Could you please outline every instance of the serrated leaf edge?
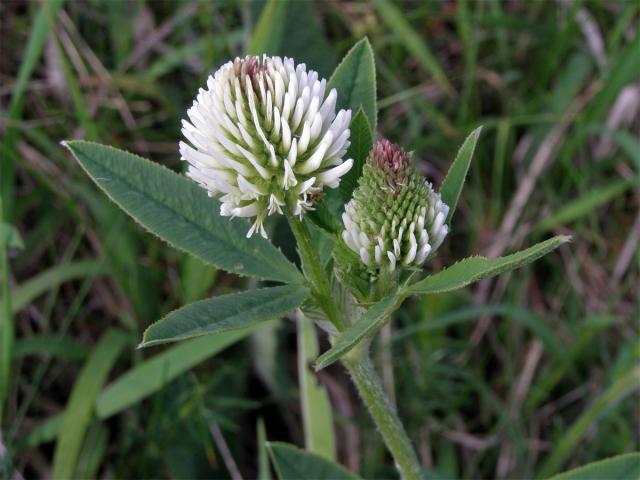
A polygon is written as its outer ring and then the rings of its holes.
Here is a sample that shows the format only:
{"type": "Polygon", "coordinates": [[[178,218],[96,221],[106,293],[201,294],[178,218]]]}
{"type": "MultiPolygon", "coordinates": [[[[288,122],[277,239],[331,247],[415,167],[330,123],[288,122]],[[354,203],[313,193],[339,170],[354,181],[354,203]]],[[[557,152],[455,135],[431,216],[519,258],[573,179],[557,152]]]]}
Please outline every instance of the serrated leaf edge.
{"type": "Polygon", "coordinates": [[[197,304],[203,303],[223,297],[227,298],[232,297],[236,297],[251,292],[267,291],[276,288],[296,287],[302,291],[306,291],[306,296],[302,300],[298,306],[292,307],[293,311],[305,302],[309,295],[309,289],[301,285],[292,284],[290,285],[283,285],[271,287],[267,287],[226,294],[221,295],[204,299],[181,306],[170,311],[160,319],[149,325],[143,332],[143,340],[135,348],[140,349],[156,345],[170,343],[208,335],[214,335],[218,333],[223,333],[228,331],[239,330],[253,326],[253,325],[274,319],[272,316],[268,318],[237,327],[230,326],[230,327],[221,329],[215,332],[205,332],[187,335],[173,337],[170,339],[161,339],[146,341],[144,340],[151,328],[163,321],[177,312],[197,304]]]}
{"type": "MultiPolygon", "coordinates": [[[[281,282],[287,284],[304,284],[304,278],[296,266],[288,260],[280,248],[271,244],[271,246],[282,254],[284,260],[291,264],[292,271],[296,272],[297,281],[286,281],[256,274],[251,274],[231,271],[213,263],[209,260],[195,255],[187,250],[160,236],[152,231],[124,208],[121,203],[112,196],[97,180],[88,170],[78,158],[75,153],[69,146],[75,144],[93,145],[112,150],[120,153],[124,152],[132,156],[150,163],[154,167],[170,173],[174,175],[182,181],[187,181],[189,180],[161,164],[157,163],[124,149],[117,148],[110,145],[106,145],[96,142],[81,140],[64,140],[59,143],[66,148],[85,172],[94,182],[107,197],[147,232],[179,251],[183,252],[221,270],[243,277],[251,277],[264,280],[281,282]]],[[[235,221],[231,219],[228,221],[235,221]]]]}

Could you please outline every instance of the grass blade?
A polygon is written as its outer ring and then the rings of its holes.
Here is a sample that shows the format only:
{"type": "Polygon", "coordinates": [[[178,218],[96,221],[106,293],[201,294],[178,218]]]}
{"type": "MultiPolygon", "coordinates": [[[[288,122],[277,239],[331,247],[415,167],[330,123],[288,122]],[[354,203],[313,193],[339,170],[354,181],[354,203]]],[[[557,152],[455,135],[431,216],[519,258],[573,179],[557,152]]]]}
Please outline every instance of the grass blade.
{"type": "Polygon", "coordinates": [[[564,434],[556,444],[552,453],[542,465],[538,473],[538,477],[547,477],[556,471],[562,465],[572,452],[578,445],[580,440],[587,430],[597,419],[601,414],[624,397],[640,387],[640,366],[636,366],[629,372],[613,384],[599,396],[591,406],[587,409],[582,414],[564,434]]]}
{"type": "Polygon", "coordinates": [[[337,56],[333,47],[327,40],[314,8],[314,2],[309,2],[294,0],[269,0],[262,11],[256,26],[247,52],[256,55],[266,54],[292,57],[298,63],[306,63],[308,68],[317,71],[320,75],[325,77],[330,74],[337,62],[337,56]]]}
{"type": "Polygon", "coordinates": [[[80,341],[70,337],[42,334],[38,334],[27,337],[18,339],[15,343],[14,350],[14,357],[19,357],[27,355],[49,355],[58,356],[69,361],[83,361],[87,356],[89,351],[80,341]]]}
{"type": "Polygon", "coordinates": [[[109,432],[106,426],[100,422],[96,422],[91,427],[87,433],[85,442],[79,455],[77,465],[75,470],[74,477],[80,479],[89,479],[98,478],[98,472],[102,464],[108,446],[109,432]]]}
{"type": "MultiPolygon", "coordinates": [[[[0,423],[4,420],[3,416],[5,399],[9,397],[9,391],[11,383],[11,375],[15,334],[15,327],[12,313],[13,309],[9,285],[10,274],[9,259],[7,244],[3,243],[0,247],[0,264],[1,271],[0,284],[0,288],[2,292],[2,298],[0,298],[0,340],[2,347],[2,352],[0,355],[0,423]]],[[[0,199],[0,221],[2,220],[3,206],[1,196],[0,199]]]]}
{"type": "Polygon", "coordinates": [[[416,33],[408,22],[400,9],[394,5],[388,0],[373,0],[373,4],[380,15],[381,20],[392,30],[407,49],[421,64],[432,76],[435,82],[446,92],[452,95],[454,91],[446,76],[437,61],[435,56],[420,36],[416,33]]]}
{"type": "Polygon", "coordinates": [[[257,480],[272,480],[269,461],[267,447],[267,438],[265,426],[263,418],[259,417],[257,424],[257,438],[258,460],[258,473],[257,480]]]}
{"type": "MultiPolygon", "coordinates": [[[[145,399],[160,390],[173,380],[196,365],[216,354],[247,336],[256,329],[257,325],[244,329],[225,332],[213,337],[202,337],[185,341],[171,347],[134,367],[109,385],[101,392],[95,402],[96,417],[103,420],[115,415],[145,399]]],[[[31,431],[27,435],[21,442],[25,445],[34,447],[40,444],[53,440],[61,428],[62,415],[57,415],[49,418],[31,431]]]]}
{"type": "Polygon", "coordinates": [[[317,454],[331,461],[336,461],[336,452],[332,410],[327,391],[318,381],[317,377],[310,371],[310,363],[318,356],[318,345],[314,323],[298,309],[297,322],[298,364],[298,374],[300,390],[302,413],[306,450],[317,454]]]}
{"type": "Polygon", "coordinates": [[[631,185],[626,179],[612,182],[608,185],[603,187],[587,190],[586,193],[567,204],[558,210],[552,215],[544,220],[532,230],[536,233],[544,233],[549,231],[560,225],[566,225],[592,213],[597,208],[617,197],[623,194],[631,185]]]}
{"type": "Polygon", "coordinates": [[[98,276],[106,274],[110,271],[108,267],[102,260],[81,260],[53,267],[40,273],[18,286],[11,292],[12,306],[12,310],[14,314],[29,304],[36,298],[41,295],[65,282],[75,279],[98,276]]]}
{"type": "Polygon", "coordinates": [[[4,222],[0,222],[0,248],[8,248],[24,249],[24,244],[22,238],[19,233],[17,229],[12,225],[4,222]]]}
{"type": "MultiPolygon", "coordinates": [[[[51,0],[44,3],[36,15],[25,50],[16,81],[13,87],[13,92],[7,114],[9,122],[17,120],[21,117],[24,97],[29,81],[41,55],[44,45],[57,13],[63,5],[64,0],[51,0]]],[[[15,166],[12,157],[0,161],[0,199],[3,205],[4,219],[10,219],[12,210],[14,183],[13,184],[15,166]]],[[[4,143],[10,150],[14,150],[18,132],[17,128],[9,126],[5,133],[4,143]]]]}
{"type": "Polygon", "coordinates": [[[102,385],[120,353],[128,343],[128,337],[120,331],[110,330],[102,337],[84,366],[74,386],[62,419],[60,431],[54,454],[52,478],[72,478],[78,457],[91,417],[96,397],[102,385]]]}
{"type": "Polygon", "coordinates": [[[225,332],[212,336],[208,336],[192,339],[173,346],[136,366],[113,382],[101,393],[96,402],[96,412],[99,418],[104,419],[116,414],[146,398],[161,389],[171,381],[198,364],[244,338],[256,329],[258,325],[254,325],[247,328],[225,332]]]}

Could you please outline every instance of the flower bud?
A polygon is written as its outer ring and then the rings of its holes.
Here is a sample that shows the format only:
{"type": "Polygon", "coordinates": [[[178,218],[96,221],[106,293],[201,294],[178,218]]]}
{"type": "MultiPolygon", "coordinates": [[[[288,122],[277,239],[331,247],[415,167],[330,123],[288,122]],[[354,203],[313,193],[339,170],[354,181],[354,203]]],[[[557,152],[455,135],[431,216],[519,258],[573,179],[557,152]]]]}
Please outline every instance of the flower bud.
{"type": "Polygon", "coordinates": [[[181,158],[189,163],[187,175],[221,200],[221,216],[254,217],[254,222],[247,235],[257,232],[266,237],[263,223],[266,216],[288,209],[300,217],[318,200],[325,185],[336,189],[342,176],[348,172],[354,161],[342,159],[349,145],[351,110],[335,111],[337,93],[334,88],[325,96],[326,82],[314,71],[307,71],[304,63],[296,66],[291,58],[265,57],[248,56],[228,62],[207,79],[207,90],[201,89],[188,113],[190,121],[183,120],[182,132],[189,142],[180,142],[181,158]]]}
{"type": "Polygon", "coordinates": [[[395,144],[384,139],[377,142],[372,148],[351,201],[346,206],[342,217],[344,225],[342,237],[347,246],[357,254],[370,271],[383,270],[393,271],[398,267],[420,267],[431,253],[435,252],[448,232],[448,227],[445,222],[449,209],[432,187],[413,167],[411,155],[395,144]]]}

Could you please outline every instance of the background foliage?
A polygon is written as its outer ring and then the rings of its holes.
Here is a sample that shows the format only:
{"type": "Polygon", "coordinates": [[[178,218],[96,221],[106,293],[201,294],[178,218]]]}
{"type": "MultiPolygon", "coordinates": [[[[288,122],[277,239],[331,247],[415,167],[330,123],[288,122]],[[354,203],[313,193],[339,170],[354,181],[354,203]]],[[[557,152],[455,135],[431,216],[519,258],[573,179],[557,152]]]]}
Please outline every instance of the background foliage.
{"type": "MultiPolygon", "coordinates": [[[[640,7],[634,2],[543,1],[315,2],[216,2],[72,1],[43,2],[4,1],[0,5],[1,144],[2,253],[10,258],[2,299],[10,297],[16,333],[10,382],[3,385],[2,470],[16,469],[26,477],[64,476],[175,477],[255,478],[266,458],[257,437],[304,445],[304,416],[299,388],[296,328],[291,318],[268,323],[252,333],[234,331],[142,351],[134,349],[147,325],[185,303],[253,286],[247,279],[217,271],[151,237],[108,201],[57,142],[66,138],[83,138],[121,147],[180,171],[177,148],[181,117],[210,72],[230,58],[248,51],[291,55],[328,77],[341,57],[363,36],[368,36],[376,55],[378,132],[414,151],[422,172],[439,186],[464,137],[481,123],[484,127],[449,237],[429,267],[434,271],[474,252],[496,257],[558,233],[574,235],[573,243],[522,270],[470,289],[408,301],[375,348],[376,359],[425,467],[445,478],[472,477],[504,478],[544,476],[611,455],[639,450],[638,363],[639,201],[640,129],[640,7]]],[[[339,462],[366,477],[391,477],[395,472],[340,366],[331,366],[317,377],[333,404],[339,462]]],[[[295,260],[290,235],[284,224],[275,226],[277,243],[295,260]]],[[[290,448],[273,443],[272,456],[290,448]]],[[[329,346],[321,335],[320,351],[329,346]]]]}

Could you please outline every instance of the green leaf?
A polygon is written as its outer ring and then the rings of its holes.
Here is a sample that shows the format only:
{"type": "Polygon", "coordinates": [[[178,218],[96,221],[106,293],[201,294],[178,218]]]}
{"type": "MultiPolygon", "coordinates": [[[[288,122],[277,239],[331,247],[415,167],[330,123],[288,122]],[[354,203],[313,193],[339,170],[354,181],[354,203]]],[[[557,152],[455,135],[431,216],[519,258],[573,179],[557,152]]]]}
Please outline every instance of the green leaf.
{"type": "Polygon", "coordinates": [[[543,233],[551,230],[559,225],[564,225],[585,216],[592,214],[595,209],[615,198],[623,194],[631,185],[629,181],[625,180],[617,180],[603,187],[588,189],[584,194],[568,203],[558,210],[552,215],[544,220],[532,230],[536,233],[543,233]]]}
{"type": "Polygon", "coordinates": [[[215,334],[231,330],[244,328],[260,322],[281,317],[296,308],[305,301],[309,293],[308,289],[299,285],[285,285],[280,286],[224,295],[193,303],[172,312],[146,329],[140,347],[146,347],[152,345],[185,339],[203,335],[215,334]]]}
{"type": "Polygon", "coordinates": [[[447,292],[458,289],[485,278],[497,275],[501,273],[521,267],[538,259],[570,240],[570,236],[556,236],[529,248],[507,256],[491,259],[479,256],[467,258],[458,262],[442,271],[427,277],[411,286],[406,290],[406,294],[431,294],[447,292]]]}
{"type": "Polygon", "coordinates": [[[293,57],[297,63],[306,62],[309,69],[317,70],[320,75],[325,77],[330,74],[337,62],[337,55],[331,44],[327,40],[322,30],[318,15],[313,7],[313,2],[309,2],[294,0],[269,0],[263,9],[254,30],[248,51],[249,54],[260,55],[265,54],[293,57]]]}
{"type": "Polygon", "coordinates": [[[279,480],[353,480],[359,478],[341,466],[331,462],[318,455],[304,451],[292,445],[279,442],[268,442],[268,449],[279,480]]]}
{"type": "Polygon", "coordinates": [[[623,480],[636,479],[640,478],[640,453],[630,453],[594,462],[572,470],[553,476],[550,480],[623,480]]]}
{"type": "Polygon", "coordinates": [[[388,296],[379,301],[369,308],[362,317],[339,336],[332,347],[318,358],[314,366],[316,370],[320,370],[332,364],[353,349],[360,342],[364,339],[376,333],[389,320],[390,316],[402,300],[400,296],[388,296]]]}
{"type": "Polygon", "coordinates": [[[363,302],[370,301],[371,288],[370,275],[367,270],[366,265],[363,264],[359,255],[354,252],[341,238],[336,243],[333,251],[334,265],[334,272],[336,276],[345,287],[349,290],[356,300],[363,302]]]}
{"type": "Polygon", "coordinates": [[[208,263],[234,273],[283,282],[301,283],[303,279],[296,267],[277,249],[262,237],[255,235],[251,239],[246,238],[247,224],[237,219],[233,220],[219,215],[219,203],[207,195],[206,191],[187,178],[131,153],[95,143],[80,141],[70,141],[64,143],[93,180],[100,186],[111,199],[149,231],[176,247],[198,257],[208,263]]]}
{"type": "Polygon", "coordinates": [[[326,232],[332,235],[336,234],[342,230],[342,222],[338,219],[338,215],[344,204],[342,202],[340,195],[331,195],[336,191],[329,190],[320,202],[316,203],[314,209],[307,213],[307,217],[316,225],[321,228],[326,232]]]}
{"type": "Polygon", "coordinates": [[[52,478],[72,478],[78,457],[91,417],[96,397],[102,385],[120,353],[128,343],[128,336],[121,332],[114,330],[109,330],[101,339],[88,359],[75,383],[63,415],[59,435],[54,454],[52,478]]]}
{"type": "Polygon", "coordinates": [[[473,155],[477,141],[480,135],[482,126],[475,129],[465,140],[458,152],[455,159],[448,172],[441,186],[440,191],[442,197],[442,201],[450,207],[449,213],[447,219],[447,223],[450,224],[452,217],[457,205],[473,155]]]}
{"type": "MultiPolygon", "coordinates": [[[[196,365],[249,335],[256,329],[257,325],[244,329],[225,332],[212,337],[206,336],[185,341],[171,347],[134,367],[109,385],[99,395],[95,403],[96,416],[100,419],[106,419],[125,410],[164,388],[173,380],[196,365]]],[[[27,434],[22,443],[27,446],[34,447],[40,444],[53,440],[59,431],[61,422],[61,416],[57,415],[49,418],[27,434]]]]}
{"type": "Polygon", "coordinates": [[[309,230],[312,244],[322,267],[325,268],[332,256],[332,253],[335,246],[335,237],[314,224],[313,222],[307,221],[307,225],[309,230]]]}
{"type": "Polygon", "coordinates": [[[350,145],[344,157],[353,159],[354,163],[350,171],[342,177],[338,189],[344,203],[348,202],[351,198],[353,192],[356,188],[368,155],[373,145],[373,132],[370,124],[363,110],[360,108],[351,121],[350,128],[350,145]]]}
{"type": "Polygon", "coordinates": [[[327,91],[336,88],[338,94],[336,108],[341,109],[349,109],[356,113],[361,107],[369,120],[372,131],[375,131],[377,118],[375,64],[373,51],[366,37],[356,43],[346,55],[333,73],[327,85],[327,91]]]}
{"type": "Polygon", "coordinates": [[[318,356],[318,343],[313,322],[298,310],[297,321],[298,365],[298,374],[300,390],[303,423],[306,449],[332,461],[336,461],[336,452],[332,410],[327,391],[310,369],[310,363],[318,356]]]}
{"type": "Polygon", "coordinates": [[[0,247],[4,247],[22,249],[24,248],[24,244],[22,239],[17,229],[13,225],[4,222],[0,222],[0,247]]]}
{"type": "Polygon", "coordinates": [[[410,54],[412,54],[432,76],[435,82],[448,93],[452,94],[454,91],[446,76],[438,63],[436,58],[425,42],[413,29],[407,20],[405,14],[389,0],[374,0],[373,4],[378,11],[381,19],[406,47],[410,54]]]}

